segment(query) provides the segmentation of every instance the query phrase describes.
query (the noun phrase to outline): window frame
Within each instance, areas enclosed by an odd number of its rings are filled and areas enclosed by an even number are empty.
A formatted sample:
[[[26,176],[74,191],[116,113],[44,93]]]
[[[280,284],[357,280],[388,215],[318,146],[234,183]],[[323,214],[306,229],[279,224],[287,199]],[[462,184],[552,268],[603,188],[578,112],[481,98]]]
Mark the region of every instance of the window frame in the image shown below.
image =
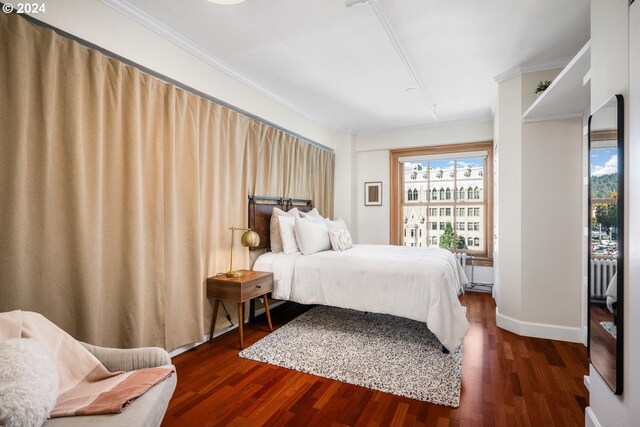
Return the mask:
[[[401,211],[407,202],[403,202],[404,191],[404,170],[400,165],[399,158],[424,155],[451,154],[484,150],[488,152],[482,173],[483,187],[480,196],[485,196],[481,203],[474,196],[470,199],[466,197],[455,200],[443,200],[431,198],[429,200],[416,202],[412,200],[411,205],[434,207],[454,204],[454,207],[469,207],[469,205],[482,205],[484,216],[484,225],[479,227],[484,233],[485,246],[484,250],[476,250],[471,248],[459,251],[491,259],[493,254],[493,141],[476,142],[392,150],[390,152],[390,244],[395,245],[402,245],[403,216]],[[458,215],[454,215],[452,223],[455,223]],[[427,232],[427,238],[432,237]],[[470,188],[464,188],[465,192]],[[426,218],[427,222],[432,218]],[[464,216],[465,221],[468,216]]]

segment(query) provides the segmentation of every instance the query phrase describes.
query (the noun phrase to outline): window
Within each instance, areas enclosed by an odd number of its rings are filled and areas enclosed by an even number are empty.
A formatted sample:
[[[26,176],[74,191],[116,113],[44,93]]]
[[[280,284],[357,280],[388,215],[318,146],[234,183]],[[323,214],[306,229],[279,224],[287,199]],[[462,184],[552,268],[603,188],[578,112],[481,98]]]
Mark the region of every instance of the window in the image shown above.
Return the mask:
[[[474,242],[473,238],[469,237],[467,241],[467,246],[470,247],[474,246],[473,243]]]
[[[493,251],[493,239],[487,237],[493,234],[493,218],[487,216],[491,213],[492,199],[493,159],[492,142],[453,145],[392,150],[390,154],[390,220],[390,243],[408,245],[413,241],[417,247],[420,242],[424,246],[432,246],[437,243],[448,221],[454,226],[454,231],[462,240],[467,249],[456,249],[483,256],[490,255]],[[403,233],[403,221],[405,217],[409,218],[408,223],[417,226],[413,239]]]

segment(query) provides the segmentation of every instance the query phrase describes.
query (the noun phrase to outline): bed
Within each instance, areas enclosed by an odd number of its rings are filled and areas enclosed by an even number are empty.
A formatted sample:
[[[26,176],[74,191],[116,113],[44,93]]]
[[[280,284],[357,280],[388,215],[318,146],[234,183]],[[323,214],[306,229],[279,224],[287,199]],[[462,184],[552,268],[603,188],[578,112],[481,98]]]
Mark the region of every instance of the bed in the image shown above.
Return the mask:
[[[292,301],[303,304],[318,304],[398,316],[424,322],[447,350],[454,351],[460,346],[469,328],[464,309],[460,304],[458,297],[467,281],[464,271],[454,255],[450,252],[439,248],[414,248],[386,245],[355,245],[351,249],[341,252],[329,250],[308,255],[265,252],[256,258],[253,270],[274,272],[274,287],[273,298]],[[312,202],[283,199],[268,199],[260,201],[254,198],[250,199],[249,226],[261,236],[261,249],[270,248],[268,226],[273,206],[287,211],[295,206],[306,213],[312,209]]]

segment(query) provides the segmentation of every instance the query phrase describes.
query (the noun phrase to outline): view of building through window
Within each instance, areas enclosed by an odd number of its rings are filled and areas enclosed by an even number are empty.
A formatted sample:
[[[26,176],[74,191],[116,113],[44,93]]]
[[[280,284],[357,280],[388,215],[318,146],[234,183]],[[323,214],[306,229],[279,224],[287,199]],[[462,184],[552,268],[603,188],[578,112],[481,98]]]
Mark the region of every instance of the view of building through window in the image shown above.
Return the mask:
[[[404,225],[402,239],[404,245],[421,247],[438,246],[456,250],[485,252],[486,248],[484,174],[486,157],[464,158],[440,160],[408,161],[401,163],[404,170],[404,191],[402,212]]]
[[[592,254],[603,257],[614,257],[618,255],[617,234],[617,191],[618,185],[617,160],[617,148],[606,147],[602,148],[594,148],[590,149],[591,175],[591,242]]]

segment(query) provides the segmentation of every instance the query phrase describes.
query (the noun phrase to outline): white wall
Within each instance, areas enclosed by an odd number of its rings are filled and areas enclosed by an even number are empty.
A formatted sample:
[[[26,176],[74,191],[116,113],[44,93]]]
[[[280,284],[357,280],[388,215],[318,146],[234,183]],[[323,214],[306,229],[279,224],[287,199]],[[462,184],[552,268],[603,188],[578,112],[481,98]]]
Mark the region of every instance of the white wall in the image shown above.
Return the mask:
[[[346,223],[353,237],[357,234],[357,208],[355,205],[357,197],[357,191],[356,187],[357,177],[357,158],[355,149],[356,145],[356,135],[350,132],[335,134],[335,152],[336,156],[335,161],[334,198],[334,217],[341,217]]]
[[[522,309],[520,319],[524,321],[579,328],[581,340],[582,290],[582,181],[582,118],[529,123],[523,126],[522,143],[522,276],[521,287]]]
[[[356,199],[357,211],[357,234],[355,238],[357,243],[364,244],[389,244],[389,176],[390,172],[389,167],[389,150],[357,152],[357,195]],[[382,182],[382,206],[364,206],[364,182]]]
[[[497,129],[496,142],[498,149],[498,176],[497,237],[499,248],[497,255],[497,325],[518,334],[571,341],[582,341],[581,323],[582,307],[582,192],[582,122],[580,118],[523,124],[521,116],[535,99],[534,90],[540,80],[553,80],[560,70],[556,69],[523,74],[501,83],[498,90]]]
[[[521,137],[522,79],[520,75],[500,84],[498,90],[498,98],[496,143],[499,151],[497,192],[499,201],[497,211],[499,220],[495,232],[498,241],[499,249],[497,255],[496,275],[498,284],[497,293],[497,299],[498,309],[501,314],[514,318],[518,317],[521,310],[521,203]]]
[[[389,152],[393,149],[486,141],[493,140],[493,121],[470,121],[466,122],[443,123],[434,127],[382,133],[358,135],[356,140],[357,170],[357,198],[356,202],[357,212],[358,243],[389,244],[390,222],[389,187]],[[383,185],[383,205],[379,207],[364,206],[364,183],[371,181],[381,181]]]
[[[33,16],[35,18],[117,54],[132,61],[260,117],[331,148],[335,147],[333,132],[241,82],[220,71],[147,28],[143,26],[98,0],[48,0],[46,13]]]
[[[640,2],[636,1],[629,9],[627,0],[592,0],[591,11],[592,57],[592,83],[591,106],[592,112],[613,94],[623,94],[625,102],[625,226],[624,311],[623,396],[614,396],[594,368],[590,366],[590,404],[586,412],[586,426],[599,425],[603,427],[628,427],[640,425],[640,365],[636,362],[640,351],[640,309],[640,243],[637,238],[640,233],[640,217],[637,213],[640,206]]]

